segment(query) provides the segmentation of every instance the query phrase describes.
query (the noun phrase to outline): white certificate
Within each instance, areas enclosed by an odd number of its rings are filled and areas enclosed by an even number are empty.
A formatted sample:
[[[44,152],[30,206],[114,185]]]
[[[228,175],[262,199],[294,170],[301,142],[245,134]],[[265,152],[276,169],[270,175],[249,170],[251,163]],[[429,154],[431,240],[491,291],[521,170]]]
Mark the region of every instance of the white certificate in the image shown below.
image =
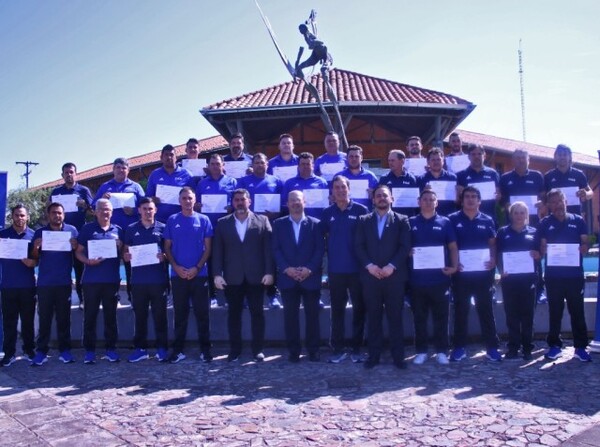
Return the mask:
[[[325,178],[328,182],[332,180],[335,175],[336,174],[342,171],[346,168],[346,164],[343,162],[337,162],[335,163],[325,163],[320,165],[321,176]]]
[[[102,239],[98,240],[88,240],[88,258],[93,259],[104,258],[102,259],[117,258],[117,248],[116,239]]]
[[[295,166],[290,166],[274,167],[273,174],[284,182],[291,178],[296,177],[297,175],[298,165],[293,165]]]
[[[491,181],[475,183],[470,183],[467,185],[477,188],[480,192],[482,201],[487,200],[496,200],[496,186],[495,182]]]
[[[113,209],[117,209],[127,207],[135,208],[136,204],[135,203],[135,197],[134,193],[110,193],[110,201],[113,206]]]
[[[160,199],[161,203],[175,205],[179,205],[179,193],[182,187],[180,186],[174,186],[158,184],[156,188],[156,196]]]
[[[534,273],[534,261],[529,251],[518,251],[514,252],[506,252],[502,253],[503,267],[503,272],[510,274],[519,274]]]
[[[78,208],[76,203],[79,198],[79,196],[75,194],[69,194],[65,195],[54,195],[50,198],[52,203],[59,203],[63,206],[65,213],[72,212],[77,212]]]
[[[409,172],[416,176],[423,175],[426,171],[426,166],[427,158],[406,158],[405,161],[404,168]]]
[[[202,177],[206,175],[204,168],[208,167],[207,166],[207,161],[204,159],[182,159],[182,167],[187,170],[191,172],[193,176]]]
[[[464,170],[469,167],[470,163],[469,158],[468,160],[468,155],[464,155],[454,156],[449,156],[445,158],[447,170],[453,173],[456,173],[460,171]]]
[[[553,244],[549,243],[547,246],[547,266],[563,266],[576,267],[580,266],[580,252],[579,250],[580,244]]]
[[[157,264],[161,261],[156,257],[159,252],[158,243],[151,243],[149,244],[145,244],[133,246],[129,246],[129,252],[131,255],[131,266],[134,267]]]
[[[462,272],[469,272],[484,271],[488,270],[485,266],[486,262],[490,261],[490,252],[488,247],[483,249],[459,250],[459,261],[463,267]]]
[[[398,208],[413,208],[418,207],[419,188],[392,188],[392,195],[394,199],[393,207]]]
[[[432,180],[427,183],[436,194],[438,201],[449,201],[456,201],[456,181],[448,181]]]
[[[70,231],[42,231],[42,249],[46,251],[72,251],[72,246],[70,240],[72,236]]]
[[[254,201],[254,212],[280,212],[281,208],[281,198],[280,194],[255,194]]]
[[[307,189],[302,191],[303,192],[306,204],[306,208],[326,208],[329,204],[329,189]]]
[[[216,213],[223,214],[227,212],[227,207],[228,203],[227,198],[227,194],[204,194],[201,198],[202,207],[201,210],[202,213],[209,213],[214,214]]]
[[[225,171],[228,176],[238,179],[244,177],[249,166],[249,162],[245,160],[241,161],[229,161],[225,162]]]
[[[28,257],[28,246],[30,242],[29,240],[21,239],[15,239],[8,238],[4,239],[0,239],[0,259],[10,259],[19,260],[24,259]]]
[[[368,199],[368,190],[369,184],[368,180],[364,179],[358,180],[349,180],[350,186],[350,196],[354,199]]]
[[[578,192],[580,188],[576,186],[572,186],[574,187],[564,187],[556,188],[561,190],[565,196],[567,204],[568,205],[577,205],[581,203],[581,200],[577,196],[577,192]]]
[[[537,215],[537,211],[536,204],[538,200],[537,195],[521,195],[517,196],[510,196],[509,200],[511,205],[516,202],[520,201],[526,204],[528,209],[529,215]]]
[[[415,270],[426,269],[441,269],[445,267],[445,263],[444,246],[431,246],[429,247],[413,247],[413,267]]]

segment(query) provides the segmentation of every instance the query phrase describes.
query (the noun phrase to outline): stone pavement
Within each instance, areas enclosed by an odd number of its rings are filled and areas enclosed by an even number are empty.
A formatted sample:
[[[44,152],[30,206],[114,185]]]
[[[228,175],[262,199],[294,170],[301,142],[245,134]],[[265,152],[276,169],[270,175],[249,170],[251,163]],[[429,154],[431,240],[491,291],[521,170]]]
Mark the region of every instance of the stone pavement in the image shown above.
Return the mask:
[[[370,371],[348,361],[338,365],[324,363],[327,353],[324,348],[322,363],[310,363],[304,357],[299,364],[289,364],[281,347],[266,349],[267,359],[263,364],[250,363],[248,354],[235,364],[226,362],[227,346],[219,345],[213,352],[219,355],[210,365],[199,362],[197,348],[188,349],[188,360],[176,365],[159,364],[154,359],[135,364],[99,362],[94,365],[82,365],[83,350],[74,350],[78,363],[63,366],[54,355],[45,366],[32,368],[25,359],[0,370],[0,446],[123,446],[127,445],[262,446],[540,446],[566,445],[573,446],[600,445],[600,356],[594,353],[594,363],[587,364],[571,359],[572,349],[566,349],[564,357],[555,362],[544,362],[540,348],[531,362],[510,361],[494,364],[485,362],[483,352],[472,347],[468,361],[441,367],[432,358],[422,366],[409,365],[408,370],[398,371],[386,357],[381,365]],[[130,351],[121,348],[120,353],[125,357]]]

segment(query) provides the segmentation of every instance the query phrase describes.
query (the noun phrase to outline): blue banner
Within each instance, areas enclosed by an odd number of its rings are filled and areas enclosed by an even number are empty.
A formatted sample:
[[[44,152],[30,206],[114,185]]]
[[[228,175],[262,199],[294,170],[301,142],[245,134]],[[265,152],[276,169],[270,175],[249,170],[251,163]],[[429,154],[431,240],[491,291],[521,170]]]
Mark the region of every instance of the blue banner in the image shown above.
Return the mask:
[[[0,229],[4,229],[5,225],[6,208],[7,202],[7,172],[0,172],[0,209],[1,213],[0,222]]]

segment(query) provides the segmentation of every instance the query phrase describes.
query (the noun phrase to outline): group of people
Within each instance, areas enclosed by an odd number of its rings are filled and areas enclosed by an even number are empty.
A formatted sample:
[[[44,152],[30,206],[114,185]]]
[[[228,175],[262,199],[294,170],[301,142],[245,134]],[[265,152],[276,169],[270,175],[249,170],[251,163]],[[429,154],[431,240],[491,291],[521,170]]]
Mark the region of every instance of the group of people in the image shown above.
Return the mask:
[[[61,170],[64,184],[51,192],[46,209],[48,224],[34,231],[28,227],[28,209],[22,204],[11,208],[12,226],[0,231],[0,239],[16,239],[13,257],[0,259],[3,273],[0,284],[4,327],[4,367],[16,361],[17,324],[20,318],[23,350],[35,367],[48,361],[52,322],[56,320],[59,360],[71,364],[71,270],[75,271],[76,291],[84,305],[83,331],[84,363],[96,363],[96,320],[102,305],[104,321],[104,359],[119,362],[117,311],[121,259],[126,267],[127,289],[135,316],[134,351],[126,358],[132,363],[150,358],[147,329],[150,312],[156,333],[155,354],[157,361],[175,363],[184,360],[190,307],[196,320],[201,361],[212,361],[210,329],[211,288],[225,291],[230,362],[237,362],[242,354],[242,314],[246,307],[250,312],[252,360],[263,362],[265,325],[263,302],[266,290],[278,290],[283,302],[283,322],[290,363],[301,361],[302,345],[299,314],[302,303],[305,315],[304,344],[309,361],[319,361],[321,336],[319,320],[323,265],[327,272],[331,302],[330,363],[339,363],[348,358],[370,369],[379,364],[384,343],[383,316],[385,312],[391,355],[395,367],[405,368],[403,314],[406,299],[413,311],[416,355],[413,362],[420,365],[428,359],[428,318],[432,317],[434,354],[440,365],[467,358],[468,314],[474,301],[489,361],[502,361],[493,310],[495,271],[500,272],[508,332],[506,359],[531,358],[534,314],[538,289],[545,284],[550,314],[547,359],[556,359],[562,354],[561,323],[565,300],[570,314],[576,358],[591,362],[584,314],[582,254],[587,253],[587,229],[581,214],[581,203],[594,197],[583,173],[572,166],[571,149],[560,144],[554,153],[556,168],[545,174],[530,169],[527,151],[514,150],[514,169],[502,175],[484,165],[485,149],[472,145],[465,154],[458,134],[451,134],[449,158],[438,148],[430,149],[424,158],[420,137],[409,137],[406,152],[394,148],[388,154],[389,173],[380,178],[363,166],[363,149],[357,145],[340,152],[338,134],[330,131],[324,138],[325,153],[316,159],[308,151],[295,155],[292,135],[284,134],[279,138],[279,154],[270,160],[262,153],[247,155],[242,134],[232,135],[229,155],[211,154],[206,162],[199,159],[199,141],[189,139],[183,165],[177,163],[174,147],[167,144],[160,153],[161,166],[150,174],[146,190],[129,178],[129,162],[121,157],[113,161],[113,178],[100,186],[95,195],[78,182],[75,163],[66,163]],[[168,342],[167,293],[173,297],[174,335]],[[352,337],[346,346],[345,314],[349,299],[352,303]],[[507,215],[507,225],[497,228],[496,205]],[[449,316],[453,301],[453,349],[449,352]],[[40,330],[34,340],[36,296]],[[542,282],[541,277],[542,258],[546,263]],[[447,168],[460,166],[464,167],[456,173]],[[367,353],[360,352],[367,339]]]

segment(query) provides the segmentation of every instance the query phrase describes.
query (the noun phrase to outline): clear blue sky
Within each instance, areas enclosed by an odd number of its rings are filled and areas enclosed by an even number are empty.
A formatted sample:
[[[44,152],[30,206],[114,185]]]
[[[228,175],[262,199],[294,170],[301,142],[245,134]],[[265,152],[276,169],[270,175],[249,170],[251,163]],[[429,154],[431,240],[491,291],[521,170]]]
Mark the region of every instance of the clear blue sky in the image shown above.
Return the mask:
[[[92,1],[84,0],[0,1],[0,171],[9,171],[9,189],[24,185],[22,166],[15,166],[15,161],[38,161],[29,180],[32,186],[58,178],[63,161],[75,161],[80,171],[111,161],[118,156],[133,156],[156,150],[168,143],[181,144],[191,136],[203,138],[217,134],[197,111],[215,102],[286,81],[290,78],[279,60],[252,0],[204,0],[200,1],[118,0]],[[595,154],[599,146],[600,116],[596,109],[600,101],[600,1],[465,1],[313,0],[309,1],[261,0],[261,5],[270,20],[285,51],[293,59],[302,40],[296,28],[314,7],[318,12],[319,35],[327,44],[337,67],[449,93],[474,102],[478,106],[461,128],[516,139],[522,138],[517,51],[519,39],[523,38],[528,141],[551,146],[564,142],[578,152]]]

